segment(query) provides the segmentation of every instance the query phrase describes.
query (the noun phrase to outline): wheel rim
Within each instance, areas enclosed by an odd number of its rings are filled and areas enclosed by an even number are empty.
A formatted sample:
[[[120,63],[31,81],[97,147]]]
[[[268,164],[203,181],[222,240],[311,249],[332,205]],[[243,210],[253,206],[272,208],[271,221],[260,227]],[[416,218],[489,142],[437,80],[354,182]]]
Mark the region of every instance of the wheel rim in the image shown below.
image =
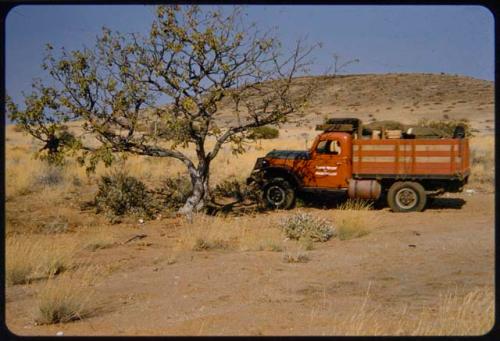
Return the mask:
[[[414,190],[410,188],[404,188],[399,190],[396,194],[395,199],[398,206],[404,209],[410,209],[415,207],[418,203],[418,195],[415,190]]]
[[[278,186],[274,185],[270,187],[269,187],[266,195],[268,202],[272,203],[273,205],[278,206],[284,203],[286,195],[285,191],[280,187]]]

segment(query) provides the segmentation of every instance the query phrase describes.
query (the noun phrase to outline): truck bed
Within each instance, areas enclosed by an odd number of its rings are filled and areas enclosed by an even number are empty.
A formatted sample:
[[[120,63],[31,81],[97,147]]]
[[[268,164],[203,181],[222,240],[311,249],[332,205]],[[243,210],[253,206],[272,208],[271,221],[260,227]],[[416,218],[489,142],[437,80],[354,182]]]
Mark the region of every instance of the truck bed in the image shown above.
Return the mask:
[[[364,140],[353,140],[353,177],[358,178],[386,177],[405,178],[456,178],[461,179],[469,175],[470,169],[469,164],[468,139],[398,139]]]

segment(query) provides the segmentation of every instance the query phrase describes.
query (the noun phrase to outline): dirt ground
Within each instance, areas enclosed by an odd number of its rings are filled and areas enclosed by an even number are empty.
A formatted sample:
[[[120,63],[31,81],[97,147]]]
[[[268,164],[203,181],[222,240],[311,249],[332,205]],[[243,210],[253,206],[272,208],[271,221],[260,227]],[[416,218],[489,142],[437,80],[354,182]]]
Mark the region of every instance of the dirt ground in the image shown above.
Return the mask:
[[[110,171],[102,167],[90,178],[73,161],[61,171],[53,172],[32,156],[41,147],[10,125],[6,131],[6,217],[5,240],[21,247],[5,254],[15,269],[44,263],[43,257],[66,254],[74,245],[76,250],[66,262],[67,268],[55,277],[56,286],[52,293],[59,293],[68,288],[64,275],[83,276],[89,267],[93,285],[84,287],[93,291],[91,315],[79,320],[63,324],[37,325],[35,315],[43,289],[53,280],[47,278],[29,279],[28,284],[7,285],[5,292],[6,323],[11,332],[20,335],[126,335],[357,335],[421,333],[426,334],[481,334],[487,332],[493,319],[492,306],[494,286],[494,83],[462,76],[422,74],[389,74],[332,77],[321,80],[321,91],[314,97],[303,127],[290,126],[281,127],[279,139],[258,141],[240,158],[225,147],[214,161],[211,177],[212,186],[227,180],[244,180],[250,173],[256,159],[273,149],[304,149],[318,133],[313,128],[326,117],[359,117],[366,123],[394,119],[412,125],[420,119],[468,119],[478,135],[471,140],[471,178],[463,193],[446,194],[421,213],[396,214],[387,208],[346,212],[351,220],[359,216],[370,229],[368,234],[349,240],[334,238],[324,243],[315,243],[312,250],[301,250],[297,242],[287,241],[277,226],[280,219],[302,211],[338,224],[343,212],[335,208],[301,207],[290,211],[258,213],[228,218],[197,218],[191,225],[183,218],[163,217],[140,224],[135,217],[114,225],[103,215],[81,209],[81,204],[95,197],[99,178]],[[186,172],[182,165],[171,160],[131,157],[123,168],[153,189],[166,177]],[[240,244],[236,247],[195,251],[190,243],[201,233],[213,233],[230,241],[233,235]],[[308,257],[302,264],[283,261],[287,253],[296,255],[301,251]],[[488,293],[486,300],[478,303],[468,293]],[[446,325],[440,330],[432,323],[444,321]],[[136,235],[146,235],[141,239],[126,242]],[[460,299],[442,301],[449,294]]]
[[[357,239],[341,241],[336,239],[316,245],[315,249],[308,252],[310,259],[307,263],[292,264],[283,262],[280,252],[205,251],[201,252],[187,251],[179,253],[174,264],[165,258],[179,233],[179,229],[162,221],[154,221],[135,228],[136,233],[148,234],[143,240],[95,252],[95,256],[103,263],[121,265],[96,285],[97,299],[103,303],[103,309],[88,319],[60,325],[34,326],[30,312],[34,304],[37,283],[11,287],[6,292],[6,311],[8,328],[13,332],[22,335],[53,335],[61,331],[66,335],[331,335],[335,330],[335,320],[363,304],[374,309],[383,307],[386,320],[396,318],[404,308],[416,311],[437,301],[440,294],[454,290],[491,289],[494,284],[494,194],[476,192],[452,195],[438,199],[423,213],[397,214],[390,212],[387,208],[375,211],[379,227],[370,234]],[[328,216],[332,210],[309,208],[307,210]],[[268,213],[269,220],[277,213]],[[134,228],[126,233],[134,235]]]

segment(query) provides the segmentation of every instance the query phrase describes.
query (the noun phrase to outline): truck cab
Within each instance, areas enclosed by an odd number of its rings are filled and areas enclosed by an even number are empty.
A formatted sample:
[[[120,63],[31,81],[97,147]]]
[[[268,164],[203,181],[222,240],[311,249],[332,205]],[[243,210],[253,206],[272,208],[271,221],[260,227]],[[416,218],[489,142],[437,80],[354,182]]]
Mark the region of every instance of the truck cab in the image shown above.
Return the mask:
[[[329,132],[321,134],[316,138],[311,147],[310,152],[311,157],[308,163],[308,168],[312,175],[304,185],[306,187],[336,189],[348,188],[348,181],[352,176],[352,137],[350,134],[341,132]]]

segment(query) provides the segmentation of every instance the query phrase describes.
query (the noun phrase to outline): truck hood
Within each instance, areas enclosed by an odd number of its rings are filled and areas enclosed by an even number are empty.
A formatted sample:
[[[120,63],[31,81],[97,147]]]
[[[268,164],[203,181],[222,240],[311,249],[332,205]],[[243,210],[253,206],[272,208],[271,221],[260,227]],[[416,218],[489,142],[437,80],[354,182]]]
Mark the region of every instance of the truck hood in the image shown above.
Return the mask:
[[[301,150],[273,150],[266,155],[267,158],[284,159],[293,159],[291,160],[300,159],[309,159],[310,155],[309,156],[309,151]]]

